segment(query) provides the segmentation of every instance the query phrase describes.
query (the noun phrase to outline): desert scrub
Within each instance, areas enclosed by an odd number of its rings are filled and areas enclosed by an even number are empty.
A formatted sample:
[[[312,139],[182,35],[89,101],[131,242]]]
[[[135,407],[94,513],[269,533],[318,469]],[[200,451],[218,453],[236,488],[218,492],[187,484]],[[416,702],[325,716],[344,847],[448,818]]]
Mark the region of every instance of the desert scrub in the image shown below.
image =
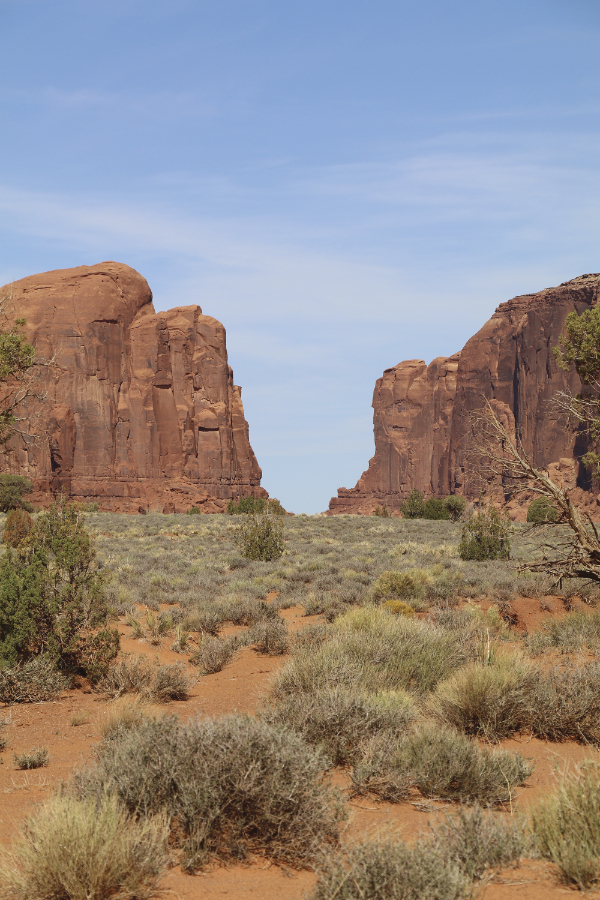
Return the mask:
[[[331,759],[334,765],[341,765],[352,762],[361,756],[363,744],[376,734],[385,731],[399,741],[417,716],[416,708],[409,696],[403,692],[391,692],[370,696],[355,688],[338,688],[325,689],[313,694],[300,694],[284,697],[277,703],[265,707],[260,714],[265,721],[275,725],[287,725],[303,738],[308,744],[318,747]]]
[[[359,683],[364,691],[369,692],[403,689],[426,693],[476,654],[476,646],[464,632],[451,632],[427,622],[405,617],[394,616],[382,609],[370,605],[347,613],[337,618],[326,640],[315,650],[298,647],[291,662],[274,676],[273,695],[279,697],[296,693],[310,693],[328,686],[351,686]]]
[[[386,571],[382,573],[372,586],[371,595],[375,602],[380,602],[391,599],[398,599],[405,600],[423,598],[425,591],[425,586],[429,578],[428,573],[422,569],[411,569],[403,571]]]
[[[530,723],[532,732],[539,737],[559,741],[571,739],[585,743],[600,744],[600,664],[596,663],[559,666],[541,672],[532,690],[530,703],[531,713]]]
[[[268,620],[259,622],[252,627],[248,636],[248,642],[254,646],[257,652],[271,656],[283,655],[289,651],[289,638],[287,628],[285,624],[282,620]]]
[[[161,666],[145,657],[131,657],[127,656],[120,659],[110,667],[108,673],[97,685],[97,690],[114,699],[128,693],[139,693],[145,698],[159,702],[167,702],[171,700],[184,700],[188,698],[191,680],[185,673],[186,666],[182,663]]]
[[[278,559],[282,556],[285,548],[283,533],[283,523],[281,517],[268,514],[262,514],[256,515],[252,514],[247,517],[247,521],[240,522],[235,531],[235,539],[240,551],[241,555],[247,559],[267,562]]]
[[[463,525],[461,541],[458,550],[461,559],[479,561],[502,559],[509,560],[511,550],[509,538],[510,526],[509,520],[501,515],[491,503],[487,509],[478,511]]]
[[[184,866],[194,870],[213,856],[242,859],[250,851],[293,866],[308,866],[327,845],[337,843],[339,825],[346,813],[342,799],[323,777],[328,763],[321,754],[311,749],[294,733],[250,717],[234,715],[213,720],[181,723],[174,717],[143,721],[139,726],[103,742],[98,746],[96,767],[75,775],[73,788],[80,797],[100,798],[114,791],[130,812],[144,818],[164,811],[173,823],[171,839],[184,849]]]
[[[588,762],[569,773],[563,773],[562,779],[554,796],[541,803],[532,815],[532,823],[541,856],[556,864],[564,881],[584,889],[593,888],[600,880],[600,768],[597,760]]]
[[[351,846],[342,854],[331,855],[320,868],[316,886],[308,900],[414,900],[462,900],[469,895],[470,881],[456,862],[442,853],[433,841],[420,838],[412,847],[391,836],[373,838]]]
[[[55,699],[70,686],[70,679],[57,671],[54,662],[47,657],[39,655],[22,664],[16,666],[0,668],[0,701],[9,704],[23,702],[38,702]]]
[[[487,666],[476,661],[462,668],[445,681],[439,684],[429,704],[430,711],[440,721],[457,728],[469,735],[480,736],[488,740],[496,741],[527,728],[531,722],[535,689],[539,680],[539,673],[532,665],[515,654],[497,653]]]
[[[556,508],[552,503],[549,498],[543,496],[539,496],[530,503],[527,513],[527,522],[530,524],[552,524],[556,522],[558,518],[558,512]]]
[[[425,724],[412,732],[403,740],[391,762],[391,769],[401,775],[409,775],[425,797],[439,797],[468,802],[478,801],[487,804],[499,803],[509,801],[514,795],[515,788],[526,780],[533,770],[533,765],[527,762],[520,754],[490,749],[481,746],[461,733],[449,728],[432,724]]]
[[[0,854],[0,900],[110,900],[148,900],[155,895],[158,880],[168,862],[167,840],[169,828],[166,818],[160,815],[137,823],[124,810],[114,796],[80,801],[73,797],[59,795],[37,808],[21,829],[21,835],[10,848]]]
[[[14,763],[17,768],[26,770],[44,767],[49,764],[49,753],[46,747],[39,747],[31,750],[27,753],[19,754],[14,754]]]
[[[203,675],[214,674],[221,671],[231,661],[242,644],[236,636],[226,639],[205,635],[199,643],[198,648],[190,657],[190,663],[197,666]]]
[[[11,510],[8,514],[2,536],[3,543],[15,548],[29,535],[33,526],[33,520],[27,511],[19,508]]]
[[[533,655],[538,655],[550,649],[557,649],[564,653],[576,653],[586,649],[598,651],[600,647],[600,610],[595,609],[588,612],[573,611],[562,619],[554,619],[543,623],[543,631],[529,636],[526,640],[526,646]]]
[[[132,695],[127,695],[108,702],[104,710],[100,715],[98,723],[100,733],[103,738],[109,738],[122,731],[126,731],[136,727],[149,718],[158,718],[161,714],[160,709],[152,705],[138,694]]]

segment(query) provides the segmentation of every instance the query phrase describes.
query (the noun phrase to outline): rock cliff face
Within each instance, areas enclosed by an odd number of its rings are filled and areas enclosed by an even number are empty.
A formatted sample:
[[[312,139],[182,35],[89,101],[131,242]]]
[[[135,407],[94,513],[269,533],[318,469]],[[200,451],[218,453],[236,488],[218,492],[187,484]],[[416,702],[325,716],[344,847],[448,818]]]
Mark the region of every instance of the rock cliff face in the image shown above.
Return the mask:
[[[268,495],[260,486],[261,472],[251,447],[239,388],[233,384],[233,373],[228,364],[224,326],[194,305],[155,314],[149,284],[134,270],[115,261],[31,276],[12,285],[8,314],[27,318],[26,331],[40,358],[55,359],[58,366],[42,368],[37,391],[41,399],[29,405],[31,441],[13,437],[7,467],[34,479],[34,501],[46,502],[61,489],[77,500],[99,502],[104,509],[127,511],[149,510],[184,511],[196,506],[209,513],[223,509],[230,497]]]
[[[434,360],[428,367],[422,360],[405,361],[386,371],[376,384],[373,398],[375,454],[354,489],[340,488],[328,507],[331,513],[372,513],[375,507],[385,502],[390,509],[397,509],[409,491],[416,488],[428,496],[442,497],[452,493],[469,493],[463,457],[471,410],[481,408],[484,396],[501,409],[520,436],[536,466],[560,462],[572,481],[572,460],[580,456],[583,449],[576,430],[567,428],[564,420],[549,402],[556,392],[568,388],[576,392],[581,387],[577,374],[560,370],[553,359],[552,348],[558,344],[567,314],[574,310],[580,313],[600,300],[600,274],[581,276],[560,286],[529,295],[520,296],[500,305],[491,318],[458,354]],[[582,467],[576,474],[576,485],[583,491],[588,485]]]

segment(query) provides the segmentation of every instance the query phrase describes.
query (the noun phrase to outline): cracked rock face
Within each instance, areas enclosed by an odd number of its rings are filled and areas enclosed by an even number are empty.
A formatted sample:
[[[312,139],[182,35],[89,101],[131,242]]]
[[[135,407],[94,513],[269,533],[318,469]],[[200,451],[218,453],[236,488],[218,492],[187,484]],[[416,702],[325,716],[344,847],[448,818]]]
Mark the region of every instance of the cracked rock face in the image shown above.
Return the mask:
[[[261,471],[251,447],[239,387],[235,386],[227,358],[225,328],[195,305],[155,313],[147,281],[132,268],[113,261],[30,276],[0,290],[0,296],[9,295],[8,317],[25,317],[27,337],[35,345],[38,357],[56,360],[57,366],[42,368],[37,392],[41,397],[29,405],[31,439],[13,437],[7,467],[34,480],[34,502],[48,502],[58,490],[84,502],[101,502],[102,508],[118,511],[187,511],[194,505],[207,512],[221,511],[231,497],[268,495],[260,486]]]
[[[554,288],[516,298],[500,305],[489,321],[453,356],[433,360],[428,367],[423,360],[408,360],[386,370],[377,382],[373,394],[375,454],[354,489],[339,488],[337,497],[330,500],[329,513],[355,513],[372,514],[376,506],[384,503],[394,511],[411,490],[417,489],[427,496],[444,497],[453,492],[472,496],[475,490],[468,482],[464,452],[469,432],[469,414],[482,406],[484,397],[490,400],[510,427],[516,430],[535,465],[547,466],[558,461],[578,459],[585,450],[581,437],[549,403],[558,391],[569,389],[576,393],[582,388],[575,371],[564,373],[555,363],[551,349],[559,343],[567,314],[575,310],[580,314],[600,301],[600,274],[584,275]],[[589,501],[587,475],[577,462],[576,486],[582,502]]]

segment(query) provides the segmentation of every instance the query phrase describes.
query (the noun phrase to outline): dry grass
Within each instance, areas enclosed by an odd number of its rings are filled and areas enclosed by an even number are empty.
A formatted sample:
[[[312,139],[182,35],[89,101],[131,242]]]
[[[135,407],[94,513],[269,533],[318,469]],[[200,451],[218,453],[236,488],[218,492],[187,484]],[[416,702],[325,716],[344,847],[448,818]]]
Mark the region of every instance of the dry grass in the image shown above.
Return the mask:
[[[161,715],[161,708],[151,705],[148,701],[139,695],[127,695],[109,702],[99,717],[98,727],[103,738],[109,738],[122,731],[126,731],[139,726],[148,718],[156,718]]]
[[[167,862],[166,840],[168,835],[168,822],[162,815],[137,823],[128,816],[114,796],[80,801],[68,796],[57,796],[36,810],[25,823],[20,837],[11,848],[0,855],[0,900],[147,900],[156,895],[157,882]]]
[[[112,664],[106,676],[97,685],[97,690],[114,699],[128,693],[138,693],[149,700],[162,703],[174,700],[184,700],[188,697],[191,680],[185,673],[186,666],[182,663],[161,666],[145,657],[125,657]]]

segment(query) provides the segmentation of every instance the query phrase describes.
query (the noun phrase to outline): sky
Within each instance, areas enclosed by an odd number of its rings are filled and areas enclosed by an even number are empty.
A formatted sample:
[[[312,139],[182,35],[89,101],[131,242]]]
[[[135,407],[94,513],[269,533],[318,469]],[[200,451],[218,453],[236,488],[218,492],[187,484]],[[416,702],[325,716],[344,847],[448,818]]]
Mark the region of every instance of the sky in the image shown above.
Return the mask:
[[[39,272],[114,259],[132,266],[147,277],[157,310],[195,302],[226,326],[230,365],[239,384],[265,488],[293,512],[320,513],[340,486],[353,487],[374,453],[371,400],[376,378],[401,360],[453,354],[481,327],[500,302],[600,269],[600,3],[596,0],[418,0],[210,0],[0,0],[0,285]]]

